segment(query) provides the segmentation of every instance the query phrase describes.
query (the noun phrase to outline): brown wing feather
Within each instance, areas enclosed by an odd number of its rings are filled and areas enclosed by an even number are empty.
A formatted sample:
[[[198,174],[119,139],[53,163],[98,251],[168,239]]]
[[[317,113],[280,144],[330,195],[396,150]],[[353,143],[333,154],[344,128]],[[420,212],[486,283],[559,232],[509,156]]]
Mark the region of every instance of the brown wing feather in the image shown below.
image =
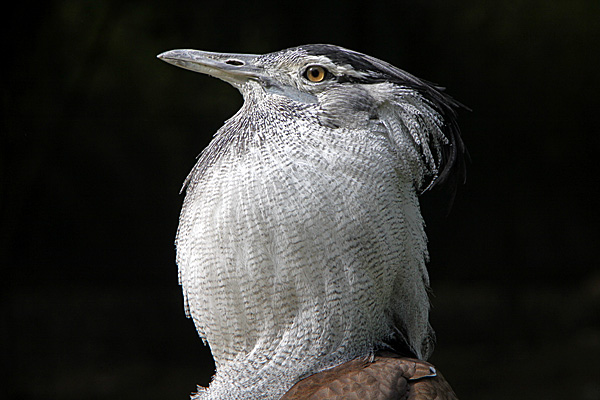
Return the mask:
[[[353,400],[457,400],[456,396],[448,383],[434,366],[421,360],[402,357],[387,353],[375,357],[372,362],[357,359],[308,377],[298,382],[283,396],[281,400]]]

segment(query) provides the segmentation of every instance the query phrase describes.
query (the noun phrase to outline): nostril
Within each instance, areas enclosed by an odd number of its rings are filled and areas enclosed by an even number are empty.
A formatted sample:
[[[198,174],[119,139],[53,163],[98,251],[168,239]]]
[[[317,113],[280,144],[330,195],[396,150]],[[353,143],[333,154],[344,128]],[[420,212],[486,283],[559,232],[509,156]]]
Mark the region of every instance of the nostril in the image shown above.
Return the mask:
[[[245,64],[241,61],[233,59],[231,59],[226,61],[224,62],[229,65],[240,66]]]

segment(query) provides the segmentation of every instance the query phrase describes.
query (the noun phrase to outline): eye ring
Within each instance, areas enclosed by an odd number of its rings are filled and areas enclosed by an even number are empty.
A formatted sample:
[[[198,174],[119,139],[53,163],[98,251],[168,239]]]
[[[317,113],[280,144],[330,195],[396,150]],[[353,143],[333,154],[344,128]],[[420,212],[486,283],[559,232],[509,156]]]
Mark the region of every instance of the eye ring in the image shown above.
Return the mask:
[[[329,72],[323,67],[319,65],[312,65],[307,67],[304,73],[305,78],[309,80],[310,82],[317,83],[322,82],[328,74]]]

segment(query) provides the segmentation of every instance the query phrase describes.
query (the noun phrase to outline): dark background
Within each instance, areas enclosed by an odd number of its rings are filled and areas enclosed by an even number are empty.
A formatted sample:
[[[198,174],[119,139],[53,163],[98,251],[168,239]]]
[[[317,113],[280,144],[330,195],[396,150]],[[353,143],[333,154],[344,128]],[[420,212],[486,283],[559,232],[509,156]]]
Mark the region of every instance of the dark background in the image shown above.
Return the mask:
[[[2,138],[0,145],[1,360],[5,367],[2,399],[187,399],[197,383],[207,385],[212,371],[211,356],[184,315],[174,256],[174,237],[183,196],[177,194],[196,157],[219,126],[241,106],[241,96],[226,83],[170,66],[154,57],[161,52],[178,48],[231,52],[263,53],[306,43],[334,43],[384,59],[418,76],[446,86],[448,92],[473,110],[461,112],[459,121],[471,156],[467,184],[460,189],[452,212],[446,218],[433,193],[425,202],[431,253],[432,321],[439,339],[432,361],[444,372],[461,399],[600,399],[600,299],[597,156],[599,149],[600,2],[596,0],[428,1],[261,2],[139,1],[22,1],[3,11]]]

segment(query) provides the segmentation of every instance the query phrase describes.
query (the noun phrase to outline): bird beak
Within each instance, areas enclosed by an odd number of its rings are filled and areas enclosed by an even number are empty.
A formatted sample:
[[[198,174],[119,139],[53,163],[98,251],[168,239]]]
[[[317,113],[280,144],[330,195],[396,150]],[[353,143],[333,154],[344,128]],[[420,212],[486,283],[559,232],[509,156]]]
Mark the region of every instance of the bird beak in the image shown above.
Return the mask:
[[[239,54],[217,53],[185,49],[168,51],[158,55],[159,59],[182,68],[212,76],[223,80],[235,86],[237,86],[251,79],[260,79],[262,75],[262,68],[255,66],[254,62],[258,55],[248,54]]]

